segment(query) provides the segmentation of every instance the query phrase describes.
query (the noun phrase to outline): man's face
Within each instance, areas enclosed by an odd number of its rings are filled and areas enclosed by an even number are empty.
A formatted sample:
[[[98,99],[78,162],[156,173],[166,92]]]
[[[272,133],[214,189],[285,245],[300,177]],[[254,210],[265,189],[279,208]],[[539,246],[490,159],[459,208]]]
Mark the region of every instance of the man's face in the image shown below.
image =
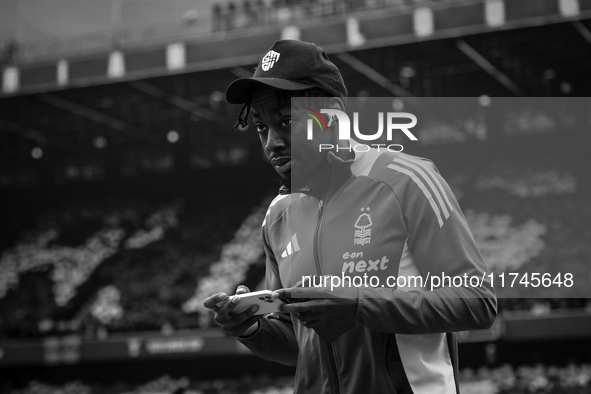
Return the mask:
[[[307,140],[307,127],[306,118],[302,110],[292,112],[290,96],[285,97],[275,89],[269,88],[264,88],[255,93],[252,100],[251,111],[255,129],[258,133],[261,144],[265,154],[273,167],[288,186],[291,182],[291,189],[296,190],[308,186],[310,178],[322,165],[326,165],[326,152],[320,154],[317,147],[320,142],[317,137],[318,133],[314,133],[314,140]],[[290,92],[292,97],[298,97],[298,92]]]

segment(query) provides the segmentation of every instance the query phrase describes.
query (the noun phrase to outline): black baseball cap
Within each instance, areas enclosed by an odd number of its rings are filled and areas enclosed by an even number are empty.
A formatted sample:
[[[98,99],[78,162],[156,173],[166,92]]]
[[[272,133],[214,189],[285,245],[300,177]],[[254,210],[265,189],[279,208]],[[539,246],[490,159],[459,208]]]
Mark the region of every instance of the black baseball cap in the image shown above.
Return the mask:
[[[264,85],[283,90],[297,91],[317,87],[336,97],[345,99],[348,95],[343,79],[339,70],[330,60],[322,48],[312,43],[296,40],[278,40],[273,44],[260,61],[252,77],[241,78],[234,81],[227,88],[225,93],[227,102],[234,104],[241,104],[246,102],[257,87]]]

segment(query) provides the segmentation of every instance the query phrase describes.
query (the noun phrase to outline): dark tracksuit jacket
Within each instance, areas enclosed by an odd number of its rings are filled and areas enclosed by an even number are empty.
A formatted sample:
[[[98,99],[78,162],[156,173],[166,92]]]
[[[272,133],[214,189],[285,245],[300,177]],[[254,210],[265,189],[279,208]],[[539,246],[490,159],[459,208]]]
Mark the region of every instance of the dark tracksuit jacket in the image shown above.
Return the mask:
[[[266,286],[272,290],[293,286],[306,275],[377,276],[380,285],[340,289],[358,298],[353,328],[332,342],[324,342],[313,329],[306,328],[288,314],[270,314],[261,319],[260,329],[250,336],[238,340],[262,358],[289,365],[297,365],[295,393],[410,393],[421,394],[456,393],[458,386],[457,346],[453,331],[483,329],[492,325],[497,313],[495,292],[486,276],[479,286],[447,286],[431,290],[429,276],[475,276],[482,280],[486,267],[453,193],[431,161],[406,154],[372,150],[357,154],[354,160],[344,161],[329,152],[328,157],[332,167],[330,186],[325,196],[316,196],[305,193],[280,194],[271,202],[263,224],[263,237],[266,256]],[[397,278],[399,283],[386,283],[388,276]],[[427,284],[416,281],[417,276],[427,279]],[[404,284],[399,277],[409,278]]]

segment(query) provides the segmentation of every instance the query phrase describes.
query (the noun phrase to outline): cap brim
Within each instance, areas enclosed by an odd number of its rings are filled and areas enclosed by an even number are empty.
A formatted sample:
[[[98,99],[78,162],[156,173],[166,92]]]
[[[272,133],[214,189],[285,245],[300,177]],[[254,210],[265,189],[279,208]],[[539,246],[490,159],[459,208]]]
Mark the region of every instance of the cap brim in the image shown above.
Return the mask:
[[[314,87],[316,85],[305,84],[278,78],[261,78],[247,77],[236,80],[229,85],[225,92],[226,100],[232,104],[244,104],[250,97],[256,88],[262,86],[269,86],[277,89],[293,91],[309,89]]]

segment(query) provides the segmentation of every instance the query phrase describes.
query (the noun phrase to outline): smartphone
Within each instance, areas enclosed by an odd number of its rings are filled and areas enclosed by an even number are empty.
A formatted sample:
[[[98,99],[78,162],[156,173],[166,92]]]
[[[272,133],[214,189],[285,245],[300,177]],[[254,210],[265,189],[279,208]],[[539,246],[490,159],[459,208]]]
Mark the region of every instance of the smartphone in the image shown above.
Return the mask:
[[[272,291],[268,290],[259,291],[234,295],[229,296],[228,300],[223,301],[217,304],[218,307],[222,307],[221,306],[237,297],[241,299],[240,303],[232,309],[232,314],[238,314],[248,309],[254,305],[259,305],[259,310],[254,314],[257,315],[279,312],[279,305],[283,304],[284,302],[278,299],[273,300],[271,296]]]
[[[257,315],[279,312],[278,308],[281,304],[285,303],[304,302],[311,299],[297,298],[282,298],[274,300],[271,297],[272,291],[268,290],[253,292],[229,296],[228,299],[216,304],[219,307],[230,301],[235,297],[239,297],[241,301],[232,311],[233,314],[241,313],[253,305],[259,305],[259,310],[254,314]],[[353,321],[341,323],[331,323],[316,327],[314,329],[321,339],[328,343],[333,341],[354,327],[356,323]]]

